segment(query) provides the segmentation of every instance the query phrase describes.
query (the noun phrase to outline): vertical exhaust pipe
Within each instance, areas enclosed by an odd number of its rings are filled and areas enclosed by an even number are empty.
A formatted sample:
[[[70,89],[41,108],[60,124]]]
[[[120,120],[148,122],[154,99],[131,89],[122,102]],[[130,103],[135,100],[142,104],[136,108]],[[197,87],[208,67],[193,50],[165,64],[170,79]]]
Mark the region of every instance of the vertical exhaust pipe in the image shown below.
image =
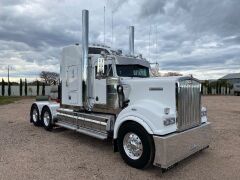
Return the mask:
[[[129,51],[130,55],[134,56],[134,26],[129,26]]]
[[[90,63],[88,59],[88,49],[89,31],[89,11],[87,10],[82,10],[82,97],[83,105],[85,110],[89,110],[91,109],[90,104],[90,97],[89,99],[90,93],[90,86],[91,76],[89,76],[90,70]]]

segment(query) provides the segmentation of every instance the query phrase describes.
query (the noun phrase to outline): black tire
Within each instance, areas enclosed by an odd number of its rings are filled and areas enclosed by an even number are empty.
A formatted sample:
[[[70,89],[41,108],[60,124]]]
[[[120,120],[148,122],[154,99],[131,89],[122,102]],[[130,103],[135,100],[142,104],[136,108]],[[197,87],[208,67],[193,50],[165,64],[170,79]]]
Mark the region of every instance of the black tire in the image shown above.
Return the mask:
[[[152,164],[155,153],[155,149],[153,140],[152,136],[148,134],[144,128],[140,125],[136,123],[132,122],[127,122],[121,126],[118,133],[118,137],[117,142],[119,151],[124,161],[129,165],[135,168],[141,169],[146,168],[150,165]],[[141,141],[142,147],[142,153],[138,159],[133,159],[128,156],[124,149],[124,147],[123,143],[125,135],[127,136],[129,133],[133,133],[137,135]]]
[[[41,126],[42,125],[40,117],[39,112],[37,105],[33,104],[31,108],[30,115],[30,122],[34,124],[36,126]]]
[[[41,116],[42,123],[44,127],[47,131],[51,131],[53,128],[52,115],[50,109],[48,107],[44,107],[42,111]]]

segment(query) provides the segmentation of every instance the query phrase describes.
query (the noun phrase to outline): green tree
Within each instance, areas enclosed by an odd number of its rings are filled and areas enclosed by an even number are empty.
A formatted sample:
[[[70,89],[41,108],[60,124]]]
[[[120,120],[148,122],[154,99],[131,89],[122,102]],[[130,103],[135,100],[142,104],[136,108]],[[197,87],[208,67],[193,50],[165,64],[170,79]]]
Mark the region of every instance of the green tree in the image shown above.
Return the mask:
[[[41,78],[44,83],[45,81],[45,85],[51,85],[55,82],[59,80],[59,74],[54,72],[44,71],[43,70],[40,74],[40,78]]]
[[[42,94],[44,97],[45,93],[45,83],[43,83],[42,86]]]
[[[227,87],[227,81],[225,80],[221,80],[217,81],[219,82],[219,94],[223,93],[221,92],[221,88],[224,87],[225,89],[225,94],[227,90],[226,91]]]
[[[8,96],[11,96],[11,82],[9,80],[8,85]]]
[[[207,90],[206,94],[210,94],[209,87],[209,82],[210,81],[206,80],[202,82],[201,91],[203,95],[203,89],[205,88]]]
[[[207,90],[208,94],[212,94],[212,92],[211,85],[209,81],[207,81]]]
[[[5,83],[2,77],[2,96],[6,95],[5,94]]]
[[[216,94],[218,94],[218,87],[217,89],[218,85],[218,82],[216,81],[212,81],[210,84],[210,90],[212,95],[212,92],[213,94],[212,89],[215,89],[216,90]]]
[[[20,96],[22,96],[22,85],[23,87],[22,79],[20,79],[20,85],[19,83],[20,92]]]
[[[225,93],[227,96],[228,92],[229,83],[226,83],[225,88]]]
[[[25,92],[25,96],[27,96],[27,81],[25,77],[25,90],[24,88]]]
[[[219,94],[219,82],[217,80],[216,85],[216,94]]]
[[[229,94],[231,94],[231,90],[233,89],[233,84],[229,84]]]
[[[37,95],[39,95],[39,81],[37,79]]]
[[[5,94],[5,82],[2,77],[2,96],[6,95]]]

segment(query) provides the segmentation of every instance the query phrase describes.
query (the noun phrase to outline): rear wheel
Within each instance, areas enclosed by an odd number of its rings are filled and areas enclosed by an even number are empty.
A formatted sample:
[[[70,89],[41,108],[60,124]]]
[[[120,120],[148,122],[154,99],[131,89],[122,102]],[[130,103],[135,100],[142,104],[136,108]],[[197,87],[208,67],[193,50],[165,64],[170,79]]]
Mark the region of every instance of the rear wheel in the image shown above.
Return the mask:
[[[41,121],[39,115],[39,111],[37,105],[33,104],[35,105],[32,105],[30,115],[30,119],[31,117],[30,122],[31,122],[36,126],[40,126],[41,125]]]
[[[146,131],[143,127],[138,124],[133,122],[130,122],[125,124],[119,129],[118,140],[118,145],[119,151],[124,161],[129,165],[136,168],[140,169],[148,167],[153,161],[155,149],[154,150],[154,145],[152,137]]]
[[[48,131],[52,130],[53,126],[52,119],[52,115],[50,109],[48,107],[44,107],[42,111],[42,112],[41,118],[43,123],[44,128]]]

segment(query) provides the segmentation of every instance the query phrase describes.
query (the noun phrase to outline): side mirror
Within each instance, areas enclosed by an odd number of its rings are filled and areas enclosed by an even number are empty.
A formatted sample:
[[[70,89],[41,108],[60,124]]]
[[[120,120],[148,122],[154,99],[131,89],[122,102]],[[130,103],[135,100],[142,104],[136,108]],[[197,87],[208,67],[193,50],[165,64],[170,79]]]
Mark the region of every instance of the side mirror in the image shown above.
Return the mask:
[[[97,69],[97,74],[101,75],[104,74],[104,68],[105,62],[104,58],[100,57],[102,58],[98,58]]]

